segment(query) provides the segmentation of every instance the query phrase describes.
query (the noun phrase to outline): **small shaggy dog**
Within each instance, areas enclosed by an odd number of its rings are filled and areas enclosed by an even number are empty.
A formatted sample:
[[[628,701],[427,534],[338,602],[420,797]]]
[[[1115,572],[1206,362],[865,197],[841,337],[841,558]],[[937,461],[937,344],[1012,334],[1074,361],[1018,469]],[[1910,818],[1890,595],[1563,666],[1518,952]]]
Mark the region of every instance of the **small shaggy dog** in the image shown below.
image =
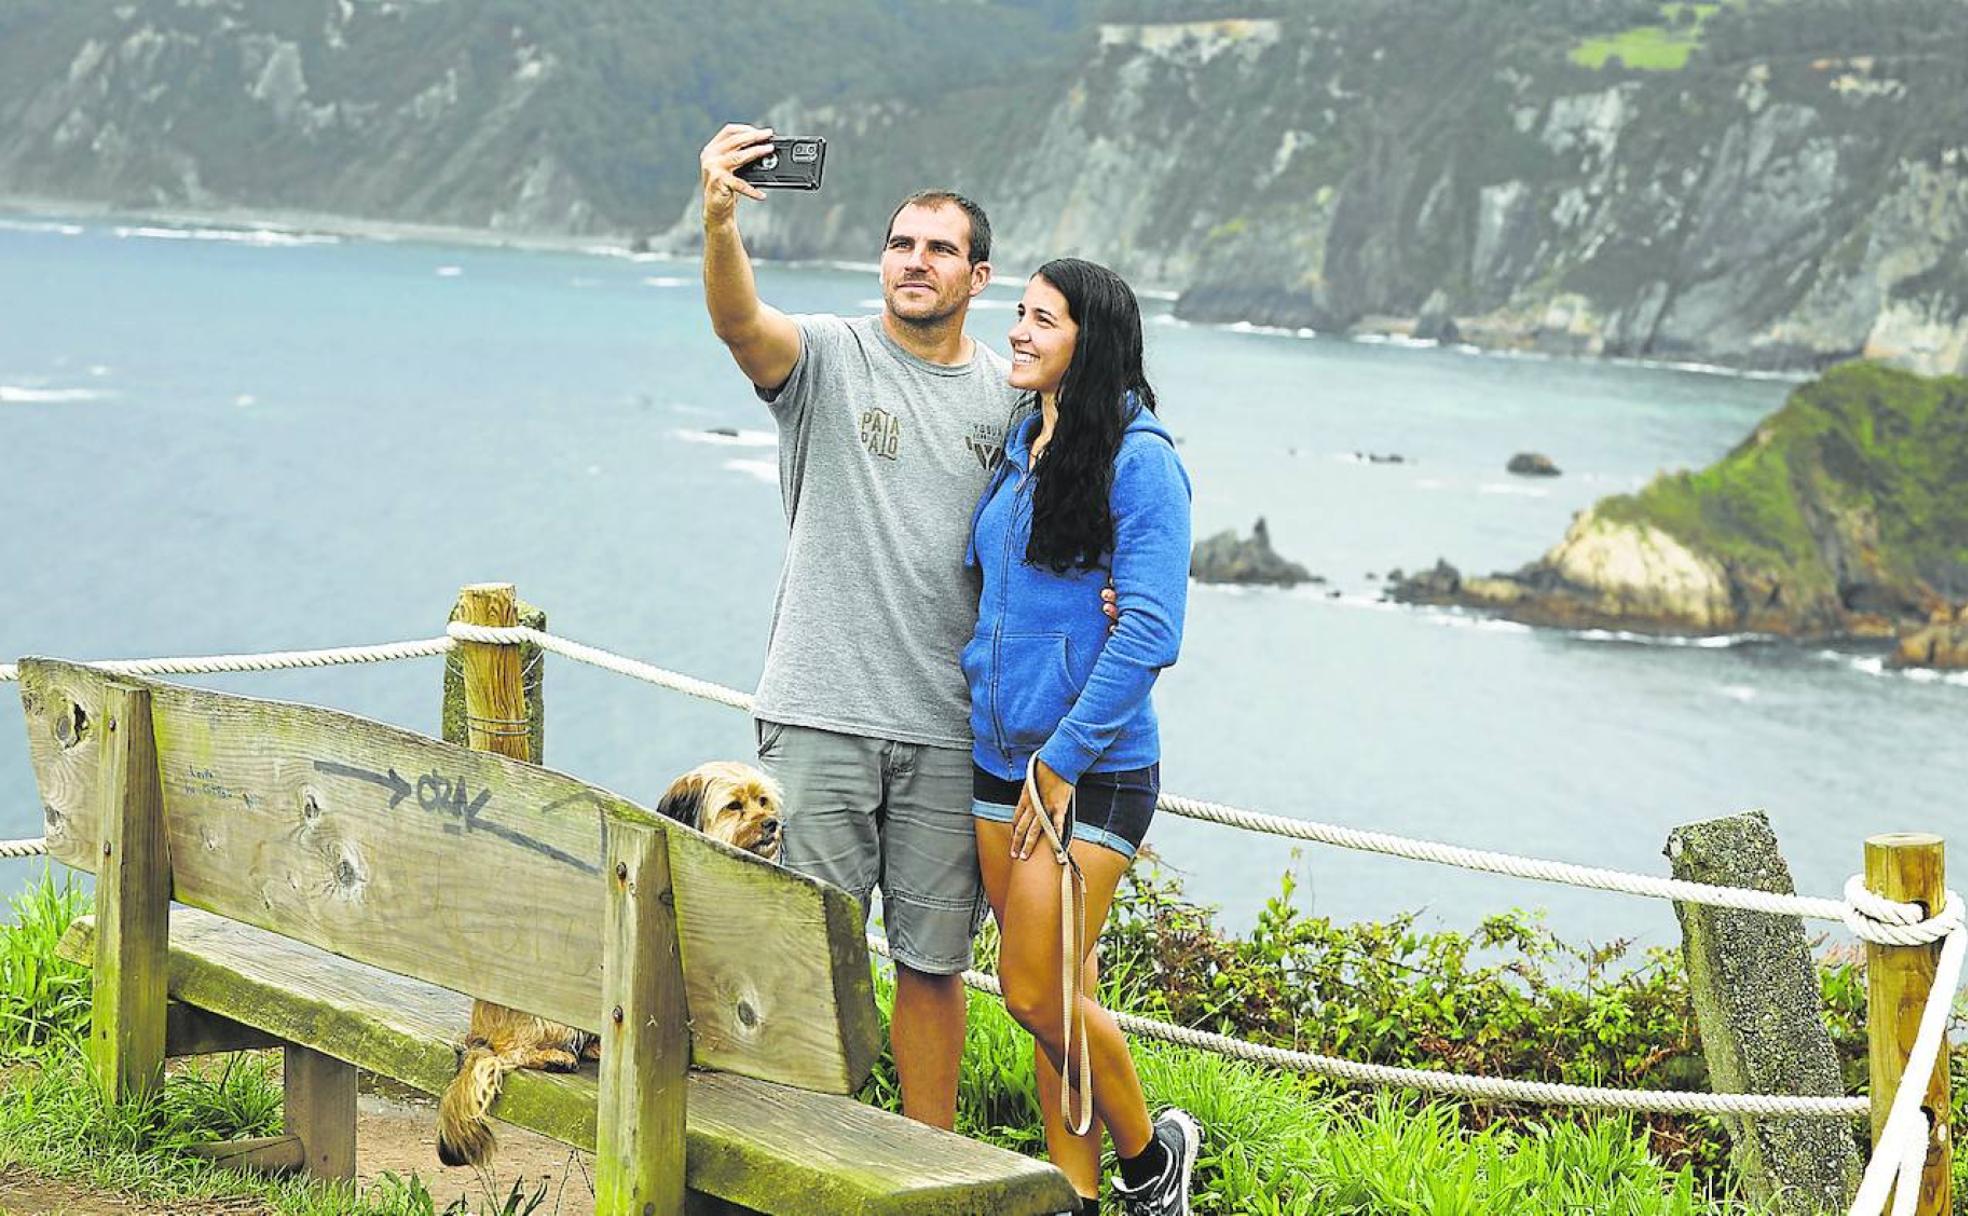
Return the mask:
[[[599,1040],[587,1032],[479,999],[473,1005],[469,1029],[458,1072],[440,1100],[438,1157],[447,1166],[482,1164],[496,1146],[488,1113],[507,1071],[523,1068],[573,1072],[584,1058],[599,1058]],[[746,763],[710,762],[692,770],[675,780],[658,804],[658,812],[695,828],[716,839],[769,860],[778,859],[781,842],[781,790],[770,777]]]

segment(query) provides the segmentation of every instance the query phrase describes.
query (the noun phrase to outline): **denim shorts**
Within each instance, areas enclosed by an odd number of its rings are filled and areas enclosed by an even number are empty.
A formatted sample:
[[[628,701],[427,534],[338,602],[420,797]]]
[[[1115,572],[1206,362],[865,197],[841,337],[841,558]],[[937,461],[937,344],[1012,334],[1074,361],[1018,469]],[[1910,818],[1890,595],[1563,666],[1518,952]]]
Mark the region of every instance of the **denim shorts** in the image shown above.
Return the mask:
[[[1154,815],[1159,795],[1159,763],[1141,769],[1086,773],[1075,788],[1074,840],[1103,846],[1132,860],[1141,844]],[[1023,780],[1005,780],[972,765],[972,816],[1005,823],[1011,823],[1023,786]]]
[[[782,863],[791,869],[850,891],[866,909],[879,886],[884,927],[893,958],[917,972],[939,975],[958,974],[972,965],[972,940],[987,910],[969,808],[971,790],[969,749],[928,746],[834,732],[802,726],[757,721],[759,763],[784,789]]]

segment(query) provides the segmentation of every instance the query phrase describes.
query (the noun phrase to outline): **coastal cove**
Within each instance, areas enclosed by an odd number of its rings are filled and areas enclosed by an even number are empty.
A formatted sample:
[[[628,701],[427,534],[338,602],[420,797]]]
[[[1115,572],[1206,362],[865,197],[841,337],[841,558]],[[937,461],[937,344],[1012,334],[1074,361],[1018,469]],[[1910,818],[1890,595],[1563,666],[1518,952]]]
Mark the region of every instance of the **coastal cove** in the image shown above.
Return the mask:
[[[511,579],[562,634],[748,690],[759,670],[783,537],[771,424],[710,336],[688,260],[252,233],[243,228],[20,214],[0,218],[0,263],[13,290],[0,297],[0,509],[10,524],[0,551],[0,663],[30,653],[89,659],[287,649],[434,636],[458,584]],[[1516,568],[1550,547],[1580,507],[1640,487],[1659,470],[1711,464],[1782,402],[1790,383],[1183,324],[1158,304],[1150,331],[1149,366],[1195,482],[1197,536],[1267,518],[1277,550],[1328,580],[1287,591],[1192,587],[1188,644],[1160,690],[1169,789],[1256,810],[1592,864],[1664,873],[1660,850],[1672,825],[1758,806],[1768,810],[1803,891],[1830,895],[1857,866],[1864,835],[1903,828],[1948,832],[1968,758],[1945,743],[1968,702],[1968,680],[1882,670],[1882,654],[1741,637],[1656,640],[1531,628],[1454,611],[1382,603],[1384,573],[1451,554],[1479,570]],[[1659,905],[1319,849],[1294,860],[1285,844],[1164,817],[1149,838],[1194,895],[1246,927],[1289,867],[1316,913],[1355,919],[1426,907],[1429,919],[1461,928],[1507,906],[1543,906],[1567,938],[1675,940],[1671,913]],[[750,751],[750,726],[729,711],[562,663],[548,676],[548,762],[647,803],[684,767]],[[317,702],[435,733],[440,669],[425,663],[198,680],[250,695]],[[872,274],[768,265],[762,291],[788,310],[857,313],[876,306]],[[0,691],[0,839],[41,832],[17,702]],[[972,315],[973,334],[1001,348],[1018,282],[997,283]],[[1504,473],[1509,456],[1549,451],[1565,475],[1532,481]],[[19,890],[41,864],[0,860],[0,895]]]

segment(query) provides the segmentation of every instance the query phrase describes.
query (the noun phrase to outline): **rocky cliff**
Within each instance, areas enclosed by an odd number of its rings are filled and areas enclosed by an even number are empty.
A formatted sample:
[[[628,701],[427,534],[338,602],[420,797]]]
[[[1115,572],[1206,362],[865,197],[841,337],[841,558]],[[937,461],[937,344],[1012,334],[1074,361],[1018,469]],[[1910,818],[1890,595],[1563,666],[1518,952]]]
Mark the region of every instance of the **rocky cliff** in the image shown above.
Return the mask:
[[[1903,662],[1968,663],[1968,651],[1952,642],[1957,604],[1968,600],[1968,502],[1959,491],[1968,481],[1968,377],[1926,379],[1870,363],[1839,366],[1796,392],[1735,449],[1709,469],[1661,476],[1637,494],[1605,498],[1577,516],[1563,539],[1539,560],[1513,573],[1466,579],[1446,563],[1391,588],[1395,599],[1477,607],[1530,623],[1674,633],[1758,632],[1802,638],[1904,637]]]
[[[1067,251],[1111,262],[1141,283],[1179,291],[1182,316],[1433,337],[1564,352],[1813,368],[1862,354],[1934,374],[1968,368],[1968,8],[1950,0],[1766,0],[1725,6],[1609,0],[1253,0],[1247,5],[1108,0],[1095,23],[1071,0],[838,0],[685,11],[622,0],[332,0],[15,0],[0,17],[0,191],[151,206],[282,208],[545,232],[650,235],[690,248],[696,149],[721,120],[753,116],[831,137],[827,190],[748,209],[754,249],[777,256],[870,259],[893,200],[921,184],[953,184],[988,203],[1010,267]]]

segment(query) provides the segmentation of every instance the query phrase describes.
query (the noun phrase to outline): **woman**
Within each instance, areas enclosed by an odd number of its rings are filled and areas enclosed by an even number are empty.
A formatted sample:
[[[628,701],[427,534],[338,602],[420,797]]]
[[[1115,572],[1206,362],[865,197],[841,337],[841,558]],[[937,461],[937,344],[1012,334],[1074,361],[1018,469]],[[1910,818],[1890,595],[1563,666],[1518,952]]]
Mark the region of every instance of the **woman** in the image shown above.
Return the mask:
[[[1141,315],[1133,292],[1113,271],[1075,258],[1043,265],[1028,283],[1011,336],[1013,386],[1030,391],[1038,410],[1012,424],[1002,465],[974,515],[969,562],[983,574],[978,627],[962,658],[972,697],[975,826],[986,893],[1001,932],[1000,974],[1007,1008],[1034,1035],[1049,1149],[1093,1213],[1098,1211],[1100,1123],[1113,1140],[1122,1173],[1115,1192],[1128,1216],[1185,1215],[1200,1131],[1188,1113],[1172,1108],[1151,1121],[1125,1040],[1109,1013],[1084,991],[1061,992],[1092,972],[1092,950],[1117,885],[1143,839],[1159,794],[1159,736],[1150,691],[1160,669],[1176,661],[1185,607],[1189,558],[1189,484],[1143,371]],[[1063,947],[1061,923],[1079,927],[1079,882],[1084,881],[1084,930]],[[1112,584],[1119,613],[1110,633],[1101,593]]]

